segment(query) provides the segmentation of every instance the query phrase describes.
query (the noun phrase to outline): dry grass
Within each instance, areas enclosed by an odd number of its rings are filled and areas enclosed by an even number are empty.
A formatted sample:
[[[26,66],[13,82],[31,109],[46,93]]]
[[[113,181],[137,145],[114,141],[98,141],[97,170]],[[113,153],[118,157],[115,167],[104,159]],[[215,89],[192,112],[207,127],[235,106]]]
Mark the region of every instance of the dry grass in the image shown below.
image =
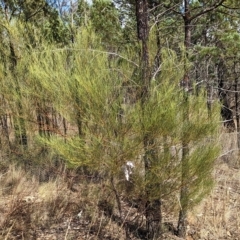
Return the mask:
[[[198,206],[192,211],[189,217],[189,235],[192,236],[192,239],[204,239],[208,240],[221,239],[239,239],[240,225],[240,216],[239,212],[240,208],[240,170],[231,168],[225,163],[221,161],[219,161],[214,171],[214,175],[216,182],[215,186],[210,195]]]
[[[119,224],[118,217],[118,210],[114,199],[114,195],[104,182],[92,182],[83,177],[72,183],[72,178],[67,177],[67,172],[61,171],[51,180],[45,182],[41,182],[31,174],[12,165],[0,173],[0,239],[39,239],[54,239],[59,240],[82,239],[143,239],[133,234],[131,234],[126,238],[125,232],[123,224]],[[223,145],[223,154],[221,158],[217,160],[213,175],[215,179],[215,186],[210,195],[199,205],[190,212],[188,220],[189,223],[187,240],[192,240],[239,239],[240,225],[240,169],[236,168],[238,156],[235,151],[231,151],[236,147],[235,135],[225,134],[222,138],[225,142]],[[138,221],[139,225],[144,222],[143,215],[138,210],[121,199],[123,218],[131,223]],[[169,222],[176,226],[177,216],[166,211],[163,213],[164,221]],[[163,239],[180,239],[173,235],[166,229]],[[172,213],[175,211],[172,207]]]
[[[110,197],[101,183],[94,183],[85,179],[78,179],[78,183],[73,188],[71,183],[71,190],[66,175],[60,174],[53,180],[46,182],[40,182],[20,168],[11,165],[8,170],[0,175],[0,239],[57,239],[61,240],[74,239],[123,239],[124,233],[123,228],[116,223],[99,208],[99,203],[104,196],[108,196],[108,201],[111,201],[111,195]]]
[[[228,134],[226,133],[222,135],[222,145],[223,153],[221,158],[217,160],[213,174],[215,181],[215,186],[210,195],[198,206],[189,214],[189,239],[199,240],[201,239],[208,240],[223,239],[221,240],[230,239],[240,239],[239,235],[240,231],[240,178],[239,159],[237,151],[236,138],[236,134],[234,133]]]

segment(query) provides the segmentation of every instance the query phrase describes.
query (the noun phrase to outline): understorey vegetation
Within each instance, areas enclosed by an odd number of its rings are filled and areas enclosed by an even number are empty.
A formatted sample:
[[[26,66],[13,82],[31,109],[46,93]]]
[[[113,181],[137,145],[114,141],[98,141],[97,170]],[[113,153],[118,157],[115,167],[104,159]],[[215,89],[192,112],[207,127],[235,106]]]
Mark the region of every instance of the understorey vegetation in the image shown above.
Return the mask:
[[[240,207],[237,201],[237,192],[239,168],[239,114],[238,85],[239,16],[237,1],[220,0],[208,1],[116,1],[101,0],[87,1],[18,1],[0,1],[0,37],[2,43],[0,49],[0,154],[1,158],[0,167],[1,196],[0,207],[0,234],[3,239],[197,239],[235,238],[239,228],[235,209]],[[221,205],[233,207],[218,210]],[[229,222],[230,228],[220,229]],[[219,218],[213,213],[219,210]],[[235,219],[236,224],[232,224],[231,219]]]

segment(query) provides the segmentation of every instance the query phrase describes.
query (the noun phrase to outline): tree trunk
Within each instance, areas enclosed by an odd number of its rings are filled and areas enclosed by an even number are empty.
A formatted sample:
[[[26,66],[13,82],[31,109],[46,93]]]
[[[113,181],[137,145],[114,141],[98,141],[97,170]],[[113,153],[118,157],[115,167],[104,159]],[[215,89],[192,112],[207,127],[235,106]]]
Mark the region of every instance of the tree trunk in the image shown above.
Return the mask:
[[[238,89],[238,74],[237,72],[238,64],[235,60],[234,65],[234,83],[235,99],[235,109],[236,123],[237,139],[238,155],[237,167],[240,167],[240,163],[239,159],[240,155],[240,124],[239,107],[239,102],[238,98],[239,94]]]
[[[188,175],[189,177],[189,165],[188,161],[189,149],[188,142],[185,142],[184,135],[185,135],[183,132],[182,147],[182,175],[181,179],[182,183],[181,182],[180,200],[181,208],[179,212],[179,216],[177,230],[178,236],[184,238],[186,235],[186,229],[187,225],[186,222],[188,210],[188,205],[189,201],[188,196],[188,188],[187,184],[189,180]]]
[[[231,109],[230,110],[229,102],[226,90],[227,90],[225,85],[224,87],[224,81],[225,75],[223,75],[227,72],[226,67],[222,59],[221,58],[218,64],[217,63],[217,68],[218,86],[218,95],[220,100],[222,104],[221,111],[221,115],[224,122],[224,126],[228,129],[229,132],[233,132],[235,129],[235,124],[233,118],[233,113]]]
[[[184,18],[185,36],[184,47],[185,45],[186,56],[184,64],[184,69],[183,86],[185,91],[188,92],[191,86],[189,74],[188,66],[187,62],[188,60],[191,41],[191,29],[190,27],[191,21],[187,19],[189,18]]]
[[[23,108],[21,100],[21,95],[19,83],[15,71],[17,64],[17,58],[13,44],[10,39],[10,41],[9,45],[10,51],[11,69],[15,82],[15,89],[17,96],[18,94],[19,99],[16,105],[17,105],[18,109],[17,108],[19,117],[18,118],[14,118],[14,124],[15,136],[16,140],[19,144],[25,148],[26,148],[28,143],[26,130],[25,121],[23,117]]]
[[[189,171],[189,164],[188,160],[189,150],[189,143],[185,138],[186,134],[183,130],[182,137],[182,165],[181,163],[182,171],[181,183],[180,200],[181,208],[179,213],[178,226],[177,228],[178,236],[184,238],[186,235],[186,224],[188,208],[189,208],[188,203],[188,186],[187,186]],[[191,46],[191,23],[189,5],[189,0],[184,0],[184,13],[183,17],[184,23],[184,32],[185,34],[184,43],[186,54],[184,65],[184,77],[182,83],[183,91],[183,99],[184,109],[182,119],[184,124],[187,124],[189,120],[189,114],[188,97],[191,84],[190,81],[188,68],[187,63],[189,55],[189,51]]]
[[[2,132],[3,130],[2,134],[3,132],[4,142],[8,143],[7,144],[7,146],[5,145],[0,147],[3,147],[4,149],[8,148],[11,149],[11,145],[10,136],[8,122],[9,115],[7,114],[5,114],[0,117],[0,121],[2,126]]]
[[[148,176],[151,175],[151,162],[156,160],[153,148],[154,148],[154,139],[146,133],[144,137],[143,141],[145,152],[144,156],[145,174],[146,180],[145,193],[146,197],[145,212],[146,219],[147,239],[157,239],[161,234],[161,203],[158,195],[155,199],[150,198],[151,192],[155,186],[148,182]],[[147,100],[149,96],[150,76],[149,58],[148,47],[148,37],[149,33],[148,24],[148,0],[136,0],[136,12],[137,28],[138,38],[142,43],[141,64],[140,62],[141,90],[141,101],[143,113],[144,116],[144,105]]]

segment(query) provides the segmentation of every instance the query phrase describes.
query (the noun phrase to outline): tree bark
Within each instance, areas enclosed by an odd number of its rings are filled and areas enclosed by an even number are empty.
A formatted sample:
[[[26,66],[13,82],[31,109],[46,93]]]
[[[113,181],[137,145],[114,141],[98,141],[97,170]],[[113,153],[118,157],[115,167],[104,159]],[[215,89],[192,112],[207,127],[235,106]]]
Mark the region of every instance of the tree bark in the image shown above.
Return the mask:
[[[181,208],[179,212],[179,217],[178,221],[177,232],[179,237],[186,237],[186,226],[187,214],[189,206],[188,201],[188,188],[187,184],[189,172],[189,164],[188,160],[189,150],[189,142],[185,138],[186,133],[183,130],[182,137],[182,164],[181,162],[182,172],[181,182],[180,200]],[[183,99],[184,109],[182,114],[183,120],[182,118],[184,124],[188,124],[189,118],[189,113],[188,98],[189,92],[191,85],[187,63],[189,56],[189,52],[191,45],[191,19],[189,5],[189,0],[184,0],[184,13],[183,17],[184,23],[184,45],[186,53],[186,56],[184,64],[184,75],[182,83],[183,91]]]
[[[19,115],[19,117],[18,118],[14,118],[14,123],[15,137],[18,143],[24,147],[25,148],[27,147],[28,141],[26,130],[25,121],[23,117],[23,108],[21,100],[21,95],[19,83],[16,75],[15,70],[17,66],[17,58],[14,47],[13,42],[12,44],[11,39],[9,45],[10,51],[11,69],[13,76],[15,79],[15,89],[16,93],[19,97],[20,100],[18,100],[17,104]]]
[[[189,72],[187,64],[188,59],[189,55],[189,51],[191,46],[191,20],[190,15],[189,2],[188,0],[184,0],[184,13],[183,17],[184,23],[184,45],[186,53],[186,56],[184,64],[184,73],[183,82],[183,86],[186,92],[188,92],[190,88],[191,82],[190,84]]]
[[[236,123],[237,139],[238,154],[238,158],[239,160],[240,152],[240,121],[239,104],[239,99],[238,82],[238,74],[237,70],[238,68],[238,64],[235,60],[234,63],[234,79],[235,77],[234,82],[235,99],[235,109]],[[238,167],[240,167],[240,162],[238,159],[237,166]]]
[[[147,239],[157,239],[161,234],[161,202],[158,195],[153,200],[150,196],[152,191],[155,186],[148,182],[148,177],[151,173],[152,161],[156,160],[153,148],[154,148],[154,139],[146,133],[145,134],[143,139],[143,143],[145,151],[144,157],[145,173],[146,182],[145,191],[146,198],[145,211],[146,223],[147,235]],[[141,101],[143,114],[144,116],[144,106],[149,96],[150,78],[149,56],[148,47],[148,37],[149,33],[148,22],[148,0],[136,0],[136,13],[137,27],[138,39],[141,41],[142,45],[141,61],[140,65],[141,67],[140,71],[141,81]]]
[[[228,129],[229,132],[233,132],[235,129],[235,124],[233,118],[233,113],[231,109],[230,108],[226,90],[224,84],[224,76],[227,71],[226,67],[222,59],[220,59],[218,64],[217,65],[217,69],[218,87],[218,94],[220,101],[222,104],[221,111],[221,115],[224,122],[224,126]]]

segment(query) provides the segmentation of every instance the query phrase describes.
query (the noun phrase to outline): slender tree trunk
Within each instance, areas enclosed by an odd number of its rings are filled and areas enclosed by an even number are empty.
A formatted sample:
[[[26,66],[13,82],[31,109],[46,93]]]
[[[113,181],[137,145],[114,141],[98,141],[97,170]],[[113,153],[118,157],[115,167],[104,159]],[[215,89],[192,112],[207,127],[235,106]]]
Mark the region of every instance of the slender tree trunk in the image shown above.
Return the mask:
[[[146,133],[143,140],[143,143],[145,151],[144,157],[145,173],[146,180],[145,193],[146,197],[145,212],[146,219],[147,237],[149,239],[157,239],[161,234],[161,202],[158,195],[155,199],[151,199],[151,191],[157,186],[152,186],[152,184],[148,182],[148,178],[151,174],[152,161],[157,161],[154,152],[154,139]],[[138,39],[142,41],[141,67],[140,71],[141,73],[141,101],[143,114],[144,116],[144,106],[149,96],[150,76],[149,58],[148,47],[148,37],[149,33],[148,24],[148,0],[136,0],[136,13],[137,25]]]
[[[83,136],[82,125],[82,117],[80,111],[80,100],[78,96],[76,98],[77,109],[76,110],[76,115],[77,119],[76,120],[77,122],[78,134],[80,138]]]
[[[42,109],[39,103],[37,103],[37,107],[36,112],[37,116],[38,132],[41,138],[42,137],[44,136],[44,120],[42,112]]]
[[[180,198],[180,202],[181,208],[179,212],[179,216],[177,230],[178,236],[184,238],[186,235],[186,231],[187,223],[186,223],[189,206],[189,192],[188,188],[189,174],[189,158],[188,160],[189,152],[189,142],[184,138],[186,138],[186,134],[183,130],[182,137],[182,157],[181,161],[182,161],[181,165],[182,169],[181,183]],[[189,116],[188,97],[188,93],[184,93],[184,97],[183,102],[184,106],[183,117],[183,123],[184,121],[186,125],[187,124]]]
[[[237,64],[238,63],[234,62],[234,71],[235,77],[234,82],[235,100],[235,104],[236,120],[237,132],[239,136],[239,134],[240,127],[239,118],[239,110],[238,95],[239,95],[238,90],[238,78],[236,70],[236,66]],[[240,150],[240,144],[239,137],[238,138],[238,147]]]
[[[157,159],[154,152],[154,139],[153,139],[146,134],[144,138],[144,143],[145,153],[144,157],[145,173],[146,183],[147,181],[145,188],[146,202],[145,207],[146,227],[147,231],[147,239],[158,239],[161,235],[161,227],[162,219],[161,206],[161,202],[160,198],[156,189],[160,189],[159,188],[158,184],[151,184],[151,182],[147,180],[152,177],[151,176],[151,171],[153,161],[156,161]],[[155,197],[156,198],[152,198],[152,191],[154,191]]]
[[[23,108],[21,100],[21,95],[19,83],[15,71],[17,64],[17,58],[13,44],[10,39],[9,48],[10,46],[10,55],[11,65],[11,69],[13,76],[15,79],[15,86],[16,94],[18,95],[19,99],[17,103],[19,117],[14,118],[15,137],[18,143],[24,147],[25,149],[27,146],[28,142],[26,130],[25,121],[23,117]]]
[[[233,132],[235,129],[235,124],[233,118],[233,113],[230,108],[229,103],[229,102],[226,90],[227,90],[225,85],[224,84],[225,74],[227,71],[226,67],[222,59],[220,59],[219,63],[217,64],[217,68],[218,86],[218,95],[220,100],[222,104],[221,111],[221,115],[224,122],[224,126],[228,129],[229,132]]]
[[[235,107],[236,123],[237,138],[238,154],[238,159],[237,166],[240,167],[240,163],[239,159],[240,155],[240,125],[239,106],[239,102],[238,97],[239,99],[238,84],[238,77],[237,70],[238,64],[235,60],[234,65],[234,73],[235,77],[234,82],[235,100]]]
[[[161,29],[160,22],[158,18],[158,8],[155,8],[153,14],[154,14],[156,29],[155,37],[156,37],[157,52],[155,56],[153,70],[153,78],[155,78],[158,74],[159,76],[160,71],[161,57],[161,46],[160,29]]]
[[[183,128],[182,139],[182,179],[180,195],[180,200],[181,208],[179,212],[178,226],[177,229],[179,237],[186,237],[186,223],[188,210],[189,206],[188,191],[188,186],[187,186],[189,171],[189,164],[188,160],[189,150],[189,143],[186,139],[186,134]],[[189,72],[187,64],[188,59],[189,55],[189,51],[191,46],[191,23],[189,5],[189,0],[184,0],[184,13],[183,17],[184,23],[184,32],[185,34],[184,43],[186,54],[184,65],[184,75],[182,83],[183,91],[183,102],[184,106],[183,117],[182,115],[184,124],[188,124],[189,118],[189,114],[188,97],[191,85],[189,76]]]
[[[2,125],[3,135],[5,138],[5,142],[6,140],[9,149],[11,149],[10,132],[9,134],[8,119],[9,115],[7,114],[5,114],[0,117],[1,126]],[[6,149],[6,146],[3,147]]]
[[[49,107],[43,102],[42,105],[39,103],[37,105],[37,119],[39,134],[41,137],[45,137],[49,139],[51,135],[51,134],[56,128],[53,123],[54,123],[54,118],[53,113],[51,117],[50,114],[50,112],[54,110],[53,109]],[[52,127],[51,125],[52,122]]]
[[[63,123],[64,137],[64,142],[66,143],[67,132],[68,128],[67,130],[67,125],[65,117],[63,117]]]
[[[188,64],[189,51],[191,46],[191,28],[190,26],[191,22],[187,17],[185,18],[184,19],[185,37],[184,43],[185,49],[186,53],[185,51],[186,56],[184,62],[184,70],[183,85],[185,91],[188,92],[190,90],[191,84],[189,75]]]

